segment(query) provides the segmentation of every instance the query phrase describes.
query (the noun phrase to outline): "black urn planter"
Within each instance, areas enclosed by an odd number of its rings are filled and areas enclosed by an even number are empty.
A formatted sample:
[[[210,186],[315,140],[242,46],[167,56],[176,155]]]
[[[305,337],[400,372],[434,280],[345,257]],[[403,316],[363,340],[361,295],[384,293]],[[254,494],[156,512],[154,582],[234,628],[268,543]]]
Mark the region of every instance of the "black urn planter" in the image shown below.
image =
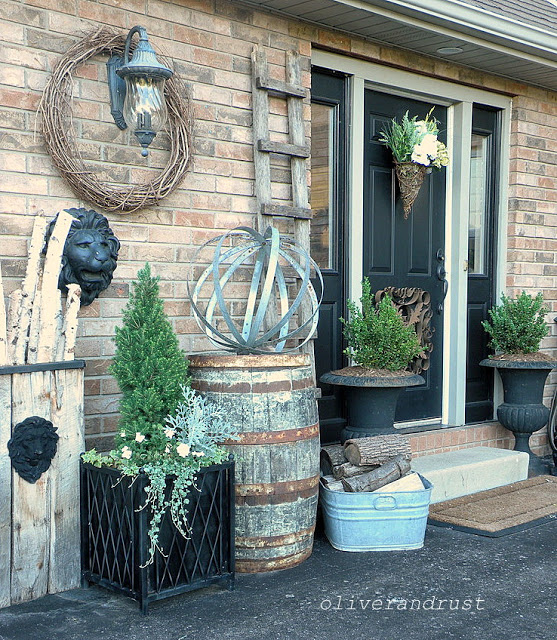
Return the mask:
[[[530,458],[529,465],[529,475],[537,475],[549,472],[547,467],[531,450],[529,446],[530,436],[544,427],[548,423],[550,411],[543,403],[543,393],[546,380],[551,370],[557,367],[557,362],[497,360],[488,358],[481,361],[479,365],[498,369],[501,378],[504,392],[504,401],[497,409],[497,417],[500,423],[514,434],[515,438],[514,450],[528,453]]]
[[[348,439],[395,433],[394,422],[397,403],[400,394],[406,387],[420,385],[425,382],[424,378],[417,374],[413,374],[394,376],[367,376],[345,375],[341,371],[335,372],[330,372],[321,376],[320,381],[325,383],[343,386],[348,410],[348,425],[341,431],[341,442]]]
[[[115,469],[95,467],[89,464],[81,463],[81,534],[82,584],[94,583],[138,600],[142,613],[147,614],[150,602],[218,583],[234,589],[234,461],[202,468],[197,475],[196,486],[189,494],[188,520],[192,535],[186,539],[176,529],[168,512],[162,518],[159,540],[164,551],[164,555],[157,550],[152,563],[147,564],[149,547],[148,529],[150,513],[148,509],[141,509],[145,499],[145,488],[149,481],[146,474],[141,473],[134,482]]]

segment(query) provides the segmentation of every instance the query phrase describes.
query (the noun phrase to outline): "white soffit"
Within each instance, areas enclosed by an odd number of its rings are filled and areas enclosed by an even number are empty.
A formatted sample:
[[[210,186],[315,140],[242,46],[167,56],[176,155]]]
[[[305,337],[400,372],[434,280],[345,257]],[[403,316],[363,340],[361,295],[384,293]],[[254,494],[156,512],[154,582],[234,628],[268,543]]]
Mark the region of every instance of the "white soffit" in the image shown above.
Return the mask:
[[[514,17],[509,9],[512,4],[509,0],[493,1],[493,5],[504,4],[507,15],[459,0],[243,0],[248,4],[321,26],[329,27],[380,43],[391,45],[484,71],[557,91],[557,13],[551,3],[547,3],[547,23],[528,21],[524,12]],[[449,55],[438,53],[438,49],[457,47],[462,51]],[[539,7],[542,0],[524,0]]]

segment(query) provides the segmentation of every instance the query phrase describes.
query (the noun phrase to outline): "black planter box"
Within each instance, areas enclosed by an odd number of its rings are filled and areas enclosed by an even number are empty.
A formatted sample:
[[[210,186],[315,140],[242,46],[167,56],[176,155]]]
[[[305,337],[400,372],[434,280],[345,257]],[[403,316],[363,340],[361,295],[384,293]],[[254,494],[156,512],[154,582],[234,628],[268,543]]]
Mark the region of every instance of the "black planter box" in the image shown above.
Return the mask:
[[[95,583],[138,600],[143,613],[147,613],[149,603],[164,598],[217,583],[223,583],[230,589],[234,588],[234,464],[232,460],[223,464],[202,468],[197,475],[196,486],[189,495],[188,518],[192,534],[187,540],[178,532],[167,511],[162,521],[159,540],[165,555],[156,550],[153,562],[147,565],[149,545],[148,533],[150,510],[140,508],[144,503],[148,477],[143,473],[133,482],[116,470],[81,463],[81,498],[82,584]]]

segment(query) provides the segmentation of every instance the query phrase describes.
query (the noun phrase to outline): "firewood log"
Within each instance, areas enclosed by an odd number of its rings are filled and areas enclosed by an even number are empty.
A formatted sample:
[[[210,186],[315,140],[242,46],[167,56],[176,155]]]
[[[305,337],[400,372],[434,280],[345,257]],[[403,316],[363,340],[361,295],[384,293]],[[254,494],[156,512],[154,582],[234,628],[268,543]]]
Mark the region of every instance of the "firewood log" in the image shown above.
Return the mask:
[[[327,445],[322,448],[320,454],[320,462],[321,470],[324,475],[332,475],[334,467],[347,463],[347,461],[344,455],[342,444],[336,444],[334,445]]]
[[[408,437],[400,434],[394,434],[392,435],[381,435],[347,440],[344,444],[344,455],[348,461],[357,466],[370,465],[379,465],[398,455],[402,455],[407,460],[411,460],[411,452],[410,443]]]
[[[351,478],[342,478],[341,481],[345,491],[350,492],[373,491],[394,481],[410,471],[410,463],[402,455],[398,455],[388,462],[373,470]]]
[[[321,481],[324,486],[330,490],[335,491],[339,491],[343,492],[344,488],[342,482],[335,480],[333,476],[329,475],[321,476]]]

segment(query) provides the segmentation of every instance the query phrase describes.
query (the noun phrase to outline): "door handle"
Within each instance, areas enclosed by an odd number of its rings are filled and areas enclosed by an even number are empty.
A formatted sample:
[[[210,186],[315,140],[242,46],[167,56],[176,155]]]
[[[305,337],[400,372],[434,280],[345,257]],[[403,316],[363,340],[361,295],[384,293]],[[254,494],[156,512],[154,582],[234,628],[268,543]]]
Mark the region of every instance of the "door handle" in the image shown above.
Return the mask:
[[[448,290],[448,282],[446,278],[445,259],[444,253],[442,249],[438,249],[436,253],[436,257],[438,264],[436,272],[438,280],[443,282],[443,291],[441,299],[437,307],[437,313],[440,314],[444,311],[444,301],[446,297]]]

